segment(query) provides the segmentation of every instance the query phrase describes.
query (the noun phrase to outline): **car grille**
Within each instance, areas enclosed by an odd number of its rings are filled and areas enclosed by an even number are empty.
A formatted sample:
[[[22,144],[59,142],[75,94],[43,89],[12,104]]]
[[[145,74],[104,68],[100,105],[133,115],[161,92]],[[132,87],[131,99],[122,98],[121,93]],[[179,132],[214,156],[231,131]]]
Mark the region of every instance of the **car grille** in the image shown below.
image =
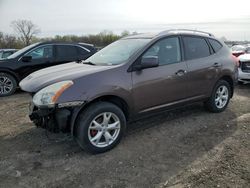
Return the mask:
[[[241,68],[242,72],[246,72],[250,73],[250,61],[246,62],[241,62]]]

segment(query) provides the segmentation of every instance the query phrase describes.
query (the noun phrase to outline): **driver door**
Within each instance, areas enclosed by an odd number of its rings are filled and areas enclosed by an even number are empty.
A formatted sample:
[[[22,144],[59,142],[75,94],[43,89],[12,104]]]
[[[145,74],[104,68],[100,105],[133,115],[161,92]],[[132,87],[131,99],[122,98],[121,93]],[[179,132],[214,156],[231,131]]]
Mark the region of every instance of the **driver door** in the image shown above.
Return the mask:
[[[155,110],[172,105],[186,98],[187,94],[187,80],[186,73],[187,67],[185,62],[181,60],[181,51],[179,37],[170,37],[162,39],[158,41],[147,50],[141,57],[152,56],[157,56],[159,60],[159,66],[151,68],[144,69],[140,71],[136,71],[132,72],[133,91],[133,96],[135,111],[139,113],[149,112],[147,111]]]
[[[54,49],[53,45],[45,45],[36,48],[24,55],[26,56],[30,56],[31,58],[31,60],[27,62],[23,62],[21,59],[22,66],[22,70],[21,71],[23,75],[21,76],[25,77],[32,73],[36,71],[53,65],[54,55]]]

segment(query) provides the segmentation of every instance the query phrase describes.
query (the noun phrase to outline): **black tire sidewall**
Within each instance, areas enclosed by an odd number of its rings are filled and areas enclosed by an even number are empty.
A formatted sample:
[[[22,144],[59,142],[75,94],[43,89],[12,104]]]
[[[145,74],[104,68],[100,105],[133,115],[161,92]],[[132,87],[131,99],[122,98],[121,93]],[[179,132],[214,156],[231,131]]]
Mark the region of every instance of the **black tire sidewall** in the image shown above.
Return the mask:
[[[13,86],[12,90],[8,93],[6,94],[0,94],[0,97],[9,96],[15,93],[17,86],[17,82],[15,78],[11,75],[7,73],[0,72],[0,76],[4,76],[9,78],[12,82]]]
[[[216,84],[216,86],[215,86],[212,94],[208,101],[206,102],[206,106],[208,110],[212,112],[217,113],[224,111],[227,107],[230,100],[231,94],[231,89],[230,85],[227,81],[223,80],[219,80]],[[228,90],[228,96],[229,94],[227,102],[223,108],[218,108],[215,103],[215,99],[217,90],[220,86],[226,86]]]
[[[95,103],[90,106],[85,110],[80,113],[77,119],[76,126],[76,140],[80,146],[82,148],[88,152],[96,154],[105,152],[115,147],[121,140],[126,130],[126,119],[123,112],[122,111],[119,107],[111,103],[107,102],[97,102],[99,103]],[[111,112],[115,114],[119,119],[121,124],[121,128],[118,136],[114,142],[110,145],[106,147],[102,148],[97,147],[91,144],[91,143],[88,137],[88,131],[91,121],[99,114],[103,113],[104,112]]]

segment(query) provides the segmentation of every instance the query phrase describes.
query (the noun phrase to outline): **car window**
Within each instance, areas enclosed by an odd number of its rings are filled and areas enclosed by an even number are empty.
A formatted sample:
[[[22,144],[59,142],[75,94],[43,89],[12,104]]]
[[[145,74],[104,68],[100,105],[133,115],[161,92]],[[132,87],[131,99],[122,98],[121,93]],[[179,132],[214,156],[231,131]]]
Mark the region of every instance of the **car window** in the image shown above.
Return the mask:
[[[6,58],[12,54],[14,53],[12,52],[3,52],[2,57],[2,58]]]
[[[211,45],[215,52],[218,52],[222,47],[222,45],[217,41],[213,39],[208,39]]]
[[[178,62],[182,61],[181,60],[180,46],[178,37],[170,37],[172,38],[167,38],[159,41],[157,42],[146,51],[146,53],[144,53],[143,57],[156,56],[158,57],[159,61],[159,65],[163,65],[170,64]]]
[[[36,50],[33,50],[27,54],[25,55],[28,56],[32,56],[32,59],[50,58],[54,57],[53,56],[53,47],[50,45],[46,45],[48,46],[44,46],[34,49]]]
[[[57,57],[65,59],[66,58],[72,58],[77,57],[77,51],[76,46],[70,45],[57,45]]]
[[[188,60],[199,58],[201,58],[206,57],[210,55],[210,52],[209,47],[205,39],[203,38],[198,37],[194,37],[184,36],[183,38],[185,54],[185,58]]]
[[[128,59],[140,49],[148,43],[151,39],[143,38],[141,39],[134,38],[130,39],[124,39],[118,40],[110,44],[97,52],[86,60],[88,63],[88,61],[93,63],[96,65],[106,66],[122,64],[122,63],[127,62]]]
[[[89,52],[84,49],[80,47],[77,47],[77,48],[79,55],[85,55],[89,53]]]

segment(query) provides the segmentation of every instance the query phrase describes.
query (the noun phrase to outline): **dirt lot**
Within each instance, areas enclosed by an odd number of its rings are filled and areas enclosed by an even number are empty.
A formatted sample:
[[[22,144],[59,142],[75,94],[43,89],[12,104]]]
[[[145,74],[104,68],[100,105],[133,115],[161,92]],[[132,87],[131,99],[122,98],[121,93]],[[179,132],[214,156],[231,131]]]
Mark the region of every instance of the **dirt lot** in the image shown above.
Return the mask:
[[[44,130],[34,127],[27,117],[29,96],[25,93],[19,92],[13,96],[0,99],[0,187],[99,187],[184,187],[250,187],[250,85],[238,87],[228,109],[219,115],[206,112],[201,104],[197,104],[140,121],[130,124],[126,136],[118,147],[107,153],[96,155],[90,155],[81,150],[70,136],[61,134],[57,135],[50,133],[48,139]]]

